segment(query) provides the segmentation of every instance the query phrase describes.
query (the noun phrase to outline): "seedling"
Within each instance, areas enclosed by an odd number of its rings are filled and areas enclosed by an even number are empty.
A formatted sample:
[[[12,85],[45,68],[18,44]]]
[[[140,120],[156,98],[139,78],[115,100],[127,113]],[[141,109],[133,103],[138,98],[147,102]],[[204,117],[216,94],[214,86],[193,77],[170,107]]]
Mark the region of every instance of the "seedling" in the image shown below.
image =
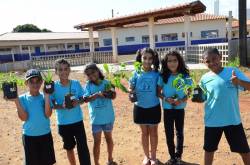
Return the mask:
[[[205,95],[210,92],[209,91],[203,87],[198,85],[198,76],[196,72],[193,72],[190,76],[189,78],[184,78],[183,74],[178,74],[178,75],[174,80],[172,86],[178,90],[183,90],[184,92],[187,96],[192,98],[191,100],[194,102],[204,102],[204,95]],[[192,83],[192,85],[190,85],[186,83],[185,79],[188,80],[190,80]],[[202,84],[204,85],[214,80],[212,79]]]
[[[71,92],[71,80],[70,83],[70,87],[69,92],[66,96],[65,94],[65,106],[67,109],[71,109],[75,106],[73,106],[73,102],[76,98],[75,97]]]
[[[43,77],[44,83],[44,92],[50,94],[52,94],[54,91],[54,82],[52,78],[53,78],[53,76],[51,72],[52,71],[47,71],[46,75],[44,72],[41,72]]]
[[[10,74],[1,74],[0,77],[0,84],[1,88],[3,91],[4,97],[6,97],[8,99],[12,99],[17,98],[17,86],[24,86],[25,82],[24,80],[18,77],[12,73],[8,73]]]

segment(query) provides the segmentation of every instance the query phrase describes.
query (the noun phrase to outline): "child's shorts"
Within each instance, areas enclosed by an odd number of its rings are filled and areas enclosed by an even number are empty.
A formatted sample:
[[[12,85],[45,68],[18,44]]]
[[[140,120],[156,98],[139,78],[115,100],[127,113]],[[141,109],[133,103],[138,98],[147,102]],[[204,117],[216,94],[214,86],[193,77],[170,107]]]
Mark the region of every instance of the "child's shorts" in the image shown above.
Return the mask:
[[[23,137],[22,137],[25,155],[25,165],[54,165],[52,164],[56,163],[54,149],[53,143],[53,139],[51,133],[46,134],[41,136],[31,136],[23,135]]]
[[[59,134],[62,138],[63,142],[63,148],[67,150],[73,150],[78,141],[78,145],[80,143],[86,143],[86,135],[83,121],[80,121],[75,123],[64,125],[58,125]]]
[[[134,112],[133,110],[134,121],[136,124],[145,125],[155,125],[160,123],[161,119],[161,108],[160,104],[156,106],[151,108],[143,108],[136,105],[134,105]]]
[[[113,129],[113,123],[107,123],[109,124],[97,125],[92,124],[92,133],[95,134],[101,132],[101,131],[106,132],[111,132]]]
[[[250,152],[247,140],[242,124],[238,124],[240,125],[233,125],[222,127],[205,127],[204,144],[204,150],[208,152],[213,152],[217,150],[218,149],[218,145],[224,131],[224,133],[226,138],[232,152],[242,153],[246,153]]]

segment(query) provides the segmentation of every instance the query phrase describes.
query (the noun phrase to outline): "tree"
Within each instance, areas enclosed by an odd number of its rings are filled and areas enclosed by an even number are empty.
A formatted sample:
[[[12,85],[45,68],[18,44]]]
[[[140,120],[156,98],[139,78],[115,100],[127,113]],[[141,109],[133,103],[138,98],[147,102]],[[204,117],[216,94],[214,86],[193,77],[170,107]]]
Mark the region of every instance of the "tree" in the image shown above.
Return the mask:
[[[25,24],[23,25],[19,25],[13,29],[13,32],[51,32],[50,30],[46,29],[42,29],[42,30],[35,25],[31,24]]]

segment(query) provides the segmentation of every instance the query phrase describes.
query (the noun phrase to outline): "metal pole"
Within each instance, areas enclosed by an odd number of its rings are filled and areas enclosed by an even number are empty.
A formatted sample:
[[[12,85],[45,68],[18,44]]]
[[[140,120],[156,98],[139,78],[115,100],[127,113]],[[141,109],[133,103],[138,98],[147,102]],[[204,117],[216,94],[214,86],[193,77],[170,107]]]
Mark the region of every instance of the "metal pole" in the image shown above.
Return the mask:
[[[246,0],[238,0],[238,5],[239,5],[238,9],[239,17],[239,51],[240,61],[240,65],[245,66],[247,66],[247,35],[246,18]]]

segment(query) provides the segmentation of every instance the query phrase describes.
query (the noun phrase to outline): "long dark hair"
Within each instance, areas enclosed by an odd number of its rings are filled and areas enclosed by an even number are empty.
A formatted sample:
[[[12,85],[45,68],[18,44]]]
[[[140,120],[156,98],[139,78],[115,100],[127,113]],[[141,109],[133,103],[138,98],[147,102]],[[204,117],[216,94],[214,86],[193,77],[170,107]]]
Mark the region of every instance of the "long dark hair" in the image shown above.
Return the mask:
[[[88,70],[94,70],[98,72],[99,73],[99,77],[102,81],[105,77],[101,71],[95,63],[90,63],[88,64],[87,64],[84,70],[84,74],[86,75]]]
[[[161,69],[161,75],[164,82],[165,83],[169,82],[168,81],[168,77],[169,78],[172,72],[170,70],[167,65],[169,55],[170,56],[175,56],[177,58],[178,62],[177,72],[183,74],[185,78],[186,77],[190,76],[189,75],[189,70],[186,65],[180,53],[179,52],[174,50],[175,51],[171,51],[166,54],[165,55],[163,59],[161,61],[162,66]]]
[[[158,72],[159,68],[160,61],[159,60],[158,53],[152,49],[150,48],[142,48],[144,49],[139,49],[136,53],[136,61],[138,62],[142,62],[141,60],[142,56],[144,53],[148,53],[152,54],[153,58],[153,70],[157,72]]]

